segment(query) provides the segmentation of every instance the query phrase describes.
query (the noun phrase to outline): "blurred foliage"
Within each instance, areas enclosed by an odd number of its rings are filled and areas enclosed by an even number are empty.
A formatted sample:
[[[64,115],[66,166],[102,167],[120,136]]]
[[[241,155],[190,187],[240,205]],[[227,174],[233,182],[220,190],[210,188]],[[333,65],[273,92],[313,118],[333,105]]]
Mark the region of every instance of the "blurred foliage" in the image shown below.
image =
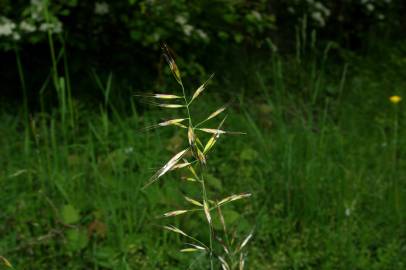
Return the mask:
[[[267,0],[248,1],[244,0],[186,1],[130,0],[116,1],[38,0],[0,0],[0,56],[5,65],[0,68],[0,80],[11,82],[10,86],[3,96],[14,96],[19,92],[20,79],[16,74],[17,66],[13,49],[20,53],[21,65],[26,71],[25,78],[29,97],[37,96],[49,74],[50,60],[50,41],[53,41],[54,53],[59,61],[58,70],[66,70],[64,65],[69,66],[69,73],[74,80],[73,91],[88,94],[92,99],[99,93],[74,89],[94,89],[92,81],[82,75],[93,69],[103,78],[112,72],[117,85],[124,85],[121,93],[126,96],[134,90],[162,86],[166,81],[164,60],[159,58],[159,49],[162,42],[169,44],[184,75],[196,82],[206,77],[208,72],[227,72],[242,65],[241,59],[249,55],[265,52],[291,52],[300,47],[308,46],[316,41],[320,47],[324,47],[324,41],[335,41],[336,46],[357,49],[373,45],[373,34],[380,40],[386,37],[401,36],[404,23],[403,15],[405,8],[404,0],[319,1],[311,0],[289,0],[285,1]],[[66,59],[62,62],[63,54]]]
[[[146,0],[109,1],[83,1],[39,0],[23,1],[0,0],[0,8],[3,12],[0,17],[0,44],[2,48],[10,48],[11,43],[35,43],[43,40],[48,32],[59,33],[64,29],[72,46],[95,49],[113,42],[133,47],[159,48],[160,41],[169,41],[176,49],[209,44],[221,48],[225,44],[242,44],[262,48],[276,49],[274,42],[280,32],[287,30],[305,17],[308,18],[310,28],[326,29],[326,34],[335,29],[332,39],[336,39],[344,35],[360,35],[370,28],[378,25],[400,29],[400,20],[403,7],[401,0],[320,1],[310,0],[290,0],[286,1],[264,0],[250,1],[244,0],[188,1],[184,0],[168,1]]]

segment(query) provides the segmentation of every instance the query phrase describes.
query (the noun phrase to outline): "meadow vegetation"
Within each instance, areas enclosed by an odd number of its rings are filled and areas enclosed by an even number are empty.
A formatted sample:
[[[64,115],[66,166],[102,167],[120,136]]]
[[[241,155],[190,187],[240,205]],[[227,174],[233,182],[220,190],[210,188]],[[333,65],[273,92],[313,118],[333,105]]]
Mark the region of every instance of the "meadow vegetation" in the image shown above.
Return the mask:
[[[230,237],[241,240],[252,231],[254,236],[246,246],[246,269],[404,269],[406,265],[406,139],[405,101],[395,102],[389,98],[394,95],[406,98],[405,57],[406,43],[399,43],[391,47],[378,47],[362,56],[328,46],[318,50],[300,50],[289,56],[273,53],[238,58],[237,65],[222,62],[224,73],[217,72],[215,79],[191,109],[198,119],[203,119],[219,108],[228,100],[228,117],[223,129],[243,131],[247,135],[229,138],[220,137],[213,150],[205,176],[208,193],[217,199],[244,191],[253,195],[248,199],[225,205],[222,210]],[[167,174],[164,183],[158,181],[145,190],[141,189],[152,174],[183,148],[188,134],[170,126],[159,129],[143,129],[165,120],[184,117],[177,112],[148,107],[139,96],[117,96],[114,102],[109,98],[125,86],[115,83],[113,76],[92,76],[94,83],[103,94],[103,102],[91,104],[77,100],[70,95],[70,78],[65,74],[58,74],[54,68],[50,81],[57,93],[58,106],[51,108],[43,103],[37,112],[29,112],[27,107],[4,103],[0,107],[0,203],[0,259],[11,263],[15,269],[208,269],[207,256],[202,252],[182,253],[184,238],[161,227],[173,225],[209,243],[206,222],[207,216],[195,214],[163,219],[162,214],[185,206],[184,194],[200,194],[192,182],[181,179],[186,175],[176,171]],[[183,77],[187,96],[191,96],[196,87]],[[219,220],[213,220],[212,229],[220,232],[223,226]],[[156,92],[173,89],[170,84]],[[182,91],[171,90],[171,94],[182,95]],[[139,90],[143,86],[126,85]]]

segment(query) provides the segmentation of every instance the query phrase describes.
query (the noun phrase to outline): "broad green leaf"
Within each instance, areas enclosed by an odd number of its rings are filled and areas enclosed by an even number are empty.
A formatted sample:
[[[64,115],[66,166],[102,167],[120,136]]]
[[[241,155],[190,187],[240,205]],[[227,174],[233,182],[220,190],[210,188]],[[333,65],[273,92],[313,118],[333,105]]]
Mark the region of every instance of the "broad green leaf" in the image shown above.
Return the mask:
[[[79,213],[72,205],[68,204],[68,205],[63,206],[62,211],[62,219],[64,223],[69,224],[73,224],[78,222],[80,218]]]

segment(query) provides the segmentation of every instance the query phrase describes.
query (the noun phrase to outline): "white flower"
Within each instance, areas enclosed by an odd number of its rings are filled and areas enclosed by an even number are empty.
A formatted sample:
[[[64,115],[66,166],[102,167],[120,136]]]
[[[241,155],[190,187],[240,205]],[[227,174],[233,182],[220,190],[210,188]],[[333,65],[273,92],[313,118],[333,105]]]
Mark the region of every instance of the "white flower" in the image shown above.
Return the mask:
[[[43,1],[41,0],[32,0],[30,1],[32,6],[41,6],[42,8],[43,4]]]
[[[132,147],[128,147],[124,149],[124,153],[127,154],[129,154],[133,152],[134,150],[134,148]]]
[[[208,40],[209,42],[209,38],[207,34],[207,33],[200,29],[199,29],[197,30],[196,31],[197,35],[203,40],[207,42]]]
[[[374,5],[373,5],[369,3],[369,5],[368,3],[366,7],[367,9],[367,10],[371,12],[375,9]]]
[[[98,15],[104,15],[108,13],[109,13],[109,5],[105,2],[96,2],[94,8],[94,13]]]
[[[18,41],[22,38],[21,37],[19,33],[15,32],[14,31],[12,38],[14,39],[12,40]]]
[[[194,27],[191,25],[187,24],[183,26],[183,32],[184,32],[186,36],[190,36],[192,31],[194,30]]]
[[[12,21],[9,19],[5,17],[0,17],[0,36],[8,36],[12,35],[14,30],[16,26],[16,24]]]
[[[352,211],[351,210],[350,208],[346,208],[345,210],[345,214],[348,218],[350,216]]]
[[[183,25],[185,25],[187,22],[187,18],[183,16],[179,15],[177,16],[176,16],[175,20],[178,24]]]
[[[57,21],[53,23],[46,23],[48,22],[41,23],[39,27],[39,31],[46,32],[51,31],[53,33],[61,33],[62,31],[62,23],[59,21]]]
[[[259,22],[262,18],[262,17],[260,13],[258,11],[254,10],[250,13],[255,17],[255,20],[256,18]]]
[[[311,15],[312,19],[318,23],[321,27],[325,26],[325,21],[321,13],[322,12],[313,12]]]
[[[36,26],[25,21],[22,21],[19,25],[20,30],[22,30],[24,32],[30,33],[35,31],[36,30]]]
[[[160,39],[160,34],[156,32],[154,32],[152,36],[153,40],[156,42],[158,42]]]
[[[31,18],[36,21],[39,21],[43,19],[43,15],[45,6],[45,4],[43,0],[31,0]]]
[[[52,24],[44,22],[45,23],[41,23],[39,27],[39,31],[46,32],[52,28]]]
[[[62,23],[59,21],[57,21],[53,26],[53,33],[61,33],[62,31]]]

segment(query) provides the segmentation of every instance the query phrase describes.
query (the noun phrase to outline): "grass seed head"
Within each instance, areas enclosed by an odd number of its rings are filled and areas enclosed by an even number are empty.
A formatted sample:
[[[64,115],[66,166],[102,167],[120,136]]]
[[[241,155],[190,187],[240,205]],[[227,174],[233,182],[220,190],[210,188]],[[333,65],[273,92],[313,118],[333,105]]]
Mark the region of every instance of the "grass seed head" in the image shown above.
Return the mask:
[[[203,204],[200,202],[189,197],[185,196],[185,200],[193,204],[194,205],[201,207],[203,207]]]
[[[204,210],[206,218],[209,224],[211,224],[212,219],[211,218],[209,207],[207,202],[205,200],[203,204],[204,206]]]
[[[178,153],[174,156],[160,169],[149,179],[147,183],[143,188],[144,189],[150,185],[155,182],[166,173],[172,169],[187,152],[188,152],[189,148],[187,148]]]
[[[168,225],[170,226],[164,226],[165,229],[169,230],[182,235],[187,236],[188,236],[187,234],[178,228],[172,225]]]
[[[214,74],[211,74],[209,78],[197,89],[193,95],[191,100],[190,103],[194,100],[204,91],[207,86],[208,82],[213,78]]]
[[[166,126],[178,124],[186,120],[186,118],[182,118],[180,119],[173,119],[162,122],[157,125],[161,126]]]
[[[171,217],[183,214],[188,212],[188,210],[177,210],[169,212],[168,212],[162,215],[165,217]]]
[[[173,75],[179,84],[183,86],[180,72],[178,68],[170,50],[166,44],[164,44],[162,45],[163,55],[168,64]]]

